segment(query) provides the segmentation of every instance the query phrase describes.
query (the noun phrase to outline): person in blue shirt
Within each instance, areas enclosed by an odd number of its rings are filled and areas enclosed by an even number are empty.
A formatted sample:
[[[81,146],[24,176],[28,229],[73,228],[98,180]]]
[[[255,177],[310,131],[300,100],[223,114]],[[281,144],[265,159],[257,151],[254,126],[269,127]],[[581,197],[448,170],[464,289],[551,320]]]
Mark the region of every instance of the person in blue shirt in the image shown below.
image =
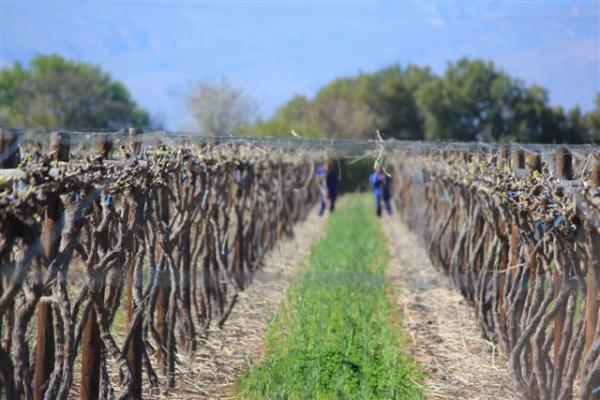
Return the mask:
[[[370,176],[369,180],[375,200],[376,210],[377,216],[381,216],[382,212],[382,202],[388,215],[392,215],[392,209],[390,201],[391,199],[391,177],[385,173],[383,168],[380,164]]]
[[[316,170],[316,175],[319,186],[320,198],[320,205],[319,214],[321,217],[324,213],[327,205],[327,199],[329,202],[329,209],[332,213],[335,209],[335,203],[338,193],[338,176],[337,171],[333,163],[326,162]]]

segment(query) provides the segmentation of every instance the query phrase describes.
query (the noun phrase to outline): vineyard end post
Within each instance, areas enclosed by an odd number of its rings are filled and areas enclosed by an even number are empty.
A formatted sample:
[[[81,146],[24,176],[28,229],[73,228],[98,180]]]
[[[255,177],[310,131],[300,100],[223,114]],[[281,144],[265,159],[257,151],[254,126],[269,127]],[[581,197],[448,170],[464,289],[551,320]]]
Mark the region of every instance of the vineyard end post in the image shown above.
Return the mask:
[[[129,150],[132,154],[132,155],[137,157],[141,153],[142,145],[139,137],[137,137],[143,133],[143,131],[141,128],[129,128],[128,135],[128,144]]]
[[[18,164],[19,149],[18,142],[18,136],[15,130],[3,128],[0,128],[0,166],[3,168],[16,168]]]
[[[109,135],[105,134],[99,136],[96,142],[96,152],[105,160],[109,158],[111,152],[113,147],[112,139]]]
[[[40,400],[44,398],[44,387],[54,368],[55,351],[54,344],[53,314],[51,304],[47,302],[38,304],[37,315],[36,348],[35,353],[33,395],[34,400]],[[49,198],[42,228],[41,239],[45,264],[49,265],[56,255],[60,241],[59,237],[61,229],[60,223],[63,213],[63,206],[58,194],[52,194]],[[60,161],[65,162],[69,161],[70,137],[67,133],[59,132],[54,132],[51,137],[49,150],[52,161],[56,162]],[[51,291],[45,291],[44,295],[49,295]]]
[[[573,179],[573,174],[572,155],[569,149],[565,146],[558,146],[555,151],[555,169],[556,177],[565,181],[569,181]],[[558,311],[554,319],[554,341],[553,345],[554,355],[554,359],[558,360],[562,338],[566,315],[566,305],[563,305]],[[563,270],[561,275],[558,270],[554,270],[552,277],[555,296],[557,298],[561,290],[562,274],[566,274],[568,272]]]
[[[133,319],[136,307],[134,296],[134,292],[135,270],[136,260],[134,256],[136,254],[137,240],[134,236],[131,251],[131,255],[127,269],[126,288],[127,320],[127,326],[133,329],[132,336],[126,351],[126,356],[132,371],[133,386],[128,399],[135,400],[141,400],[142,396],[142,354],[143,350],[142,333],[142,325],[132,326]],[[129,128],[129,144],[130,150],[137,157],[140,151],[140,144],[136,136],[142,133],[142,130],[137,128]],[[130,212],[129,218],[132,219],[136,217]]]

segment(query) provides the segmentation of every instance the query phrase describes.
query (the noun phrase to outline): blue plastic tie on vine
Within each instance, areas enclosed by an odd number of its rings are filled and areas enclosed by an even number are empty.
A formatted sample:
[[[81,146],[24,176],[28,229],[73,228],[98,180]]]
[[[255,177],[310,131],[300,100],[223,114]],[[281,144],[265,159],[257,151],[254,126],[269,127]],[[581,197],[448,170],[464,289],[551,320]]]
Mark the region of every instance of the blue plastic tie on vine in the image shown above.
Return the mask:
[[[26,182],[22,180],[20,180],[18,184],[18,188],[17,188],[19,192],[22,192],[26,190],[28,186]]]
[[[540,219],[541,220],[536,220],[534,223],[537,229],[535,230],[534,234],[536,238],[536,240],[541,240],[540,231],[540,230],[543,232],[548,230],[548,226],[547,225],[544,221]]]
[[[596,388],[592,390],[592,394],[600,394],[600,386],[596,387]]]
[[[111,194],[107,194],[104,199],[104,204],[107,205],[112,205],[113,201],[113,195]]]
[[[236,183],[241,184],[242,182],[242,173],[241,169],[236,169],[234,173]]]
[[[562,221],[562,217],[560,213],[556,213],[554,221],[554,225],[559,225]]]

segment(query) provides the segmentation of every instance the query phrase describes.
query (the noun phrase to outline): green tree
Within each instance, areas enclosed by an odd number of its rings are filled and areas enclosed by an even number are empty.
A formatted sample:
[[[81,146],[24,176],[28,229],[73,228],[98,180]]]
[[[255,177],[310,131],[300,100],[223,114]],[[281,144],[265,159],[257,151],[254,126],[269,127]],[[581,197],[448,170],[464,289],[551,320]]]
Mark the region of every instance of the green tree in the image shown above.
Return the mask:
[[[400,139],[422,139],[424,134],[424,116],[419,108],[415,98],[415,93],[421,85],[431,79],[432,75],[429,69],[411,65],[403,70],[398,64],[370,74],[361,74],[356,77],[338,79],[321,88],[313,100],[298,95],[276,111],[274,117],[266,121],[260,119],[255,126],[256,133],[272,136],[288,136],[291,129],[308,137],[371,137],[377,128],[388,136]]]
[[[9,126],[78,129],[117,129],[129,126],[149,127],[150,119],[147,113],[136,104],[123,84],[114,80],[97,66],[67,60],[57,55],[39,55],[34,58],[28,70],[17,62],[10,68],[3,69],[0,87],[0,114],[2,125]]]
[[[600,93],[598,93],[595,100],[595,109],[585,115],[584,119],[584,123],[586,134],[586,141],[591,142],[596,144],[600,144]]]
[[[339,104],[340,100],[350,105],[349,109],[360,110],[360,123],[357,128],[355,119],[346,118],[346,124],[339,126],[336,136],[358,136],[371,137],[375,129],[385,132],[387,136],[402,139],[422,139],[424,130],[424,117],[417,104],[415,97],[416,90],[432,77],[428,68],[420,68],[411,64],[405,71],[398,65],[393,65],[371,74],[361,74],[357,77],[336,80],[319,91],[314,101],[316,107],[334,102]],[[323,114],[320,119],[326,121],[329,115]]]
[[[254,133],[262,136],[279,137],[290,137],[291,129],[305,137],[310,137],[315,138],[322,137],[322,132],[315,114],[313,111],[310,100],[306,97],[297,95],[276,110],[275,114],[272,118],[265,120],[259,118],[249,133]]]
[[[493,63],[463,58],[449,65],[443,77],[435,78],[422,86],[417,95],[419,104],[426,116],[426,139],[463,140],[480,140],[558,143],[563,142],[579,142],[583,140],[580,132],[561,108],[550,108],[547,90],[536,85],[528,87],[521,81],[496,68]]]
[[[509,129],[515,112],[513,108],[515,97],[520,95],[522,90],[520,83],[512,80],[506,75],[496,70],[492,62],[485,63],[480,60],[471,61],[467,59],[461,59],[457,63],[449,64],[443,78],[436,78],[421,87],[417,95],[419,103],[426,115],[426,139],[443,139],[474,140],[487,136],[496,138]]]
[[[536,85],[529,86],[499,69],[491,62],[464,58],[449,64],[443,76],[435,76],[428,67],[394,65],[369,74],[362,73],[355,77],[336,79],[320,89],[312,100],[299,95],[277,110],[273,118],[259,121],[253,128],[259,134],[273,136],[289,136],[291,128],[307,137],[371,137],[377,128],[386,136],[406,140],[458,140],[467,141],[480,140],[504,142],[580,143],[600,141],[600,93],[596,101],[597,109],[583,116],[578,107],[567,112],[559,107],[550,107],[547,89]]]

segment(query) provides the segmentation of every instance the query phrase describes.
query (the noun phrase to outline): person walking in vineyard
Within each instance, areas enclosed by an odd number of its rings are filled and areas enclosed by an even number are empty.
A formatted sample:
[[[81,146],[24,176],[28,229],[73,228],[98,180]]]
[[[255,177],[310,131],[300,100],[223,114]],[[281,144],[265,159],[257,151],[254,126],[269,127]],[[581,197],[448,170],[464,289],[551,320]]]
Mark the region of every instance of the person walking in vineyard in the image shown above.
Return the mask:
[[[375,171],[370,175],[369,180],[375,200],[376,209],[376,213],[379,218],[382,214],[382,202],[388,215],[392,215],[392,209],[390,201],[391,199],[391,177],[384,170],[381,164],[375,166]]]
[[[327,201],[329,201],[329,211],[332,212],[335,210],[335,202],[337,198],[338,176],[335,166],[332,162],[324,162],[323,165],[318,168],[316,172],[317,181],[319,185],[320,203],[319,215],[322,216],[324,213],[327,205]]]

